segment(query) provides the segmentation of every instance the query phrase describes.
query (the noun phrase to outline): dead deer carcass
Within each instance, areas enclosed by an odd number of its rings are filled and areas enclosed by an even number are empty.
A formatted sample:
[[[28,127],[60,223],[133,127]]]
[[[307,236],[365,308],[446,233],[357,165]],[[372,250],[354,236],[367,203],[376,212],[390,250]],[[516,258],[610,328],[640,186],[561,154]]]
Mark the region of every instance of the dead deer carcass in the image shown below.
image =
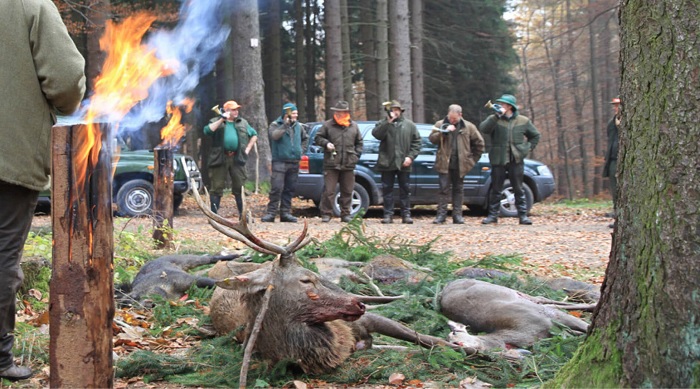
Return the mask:
[[[511,347],[528,347],[540,339],[550,335],[550,329],[556,324],[561,324],[577,332],[586,332],[589,324],[556,308],[582,309],[591,306],[570,305],[527,295],[509,288],[474,279],[460,279],[451,282],[443,289],[440,300],[440,312],[449,319],[462,324],[475,333],[485,333],[481,335],[470,335],[462,328],[454,323],[449,323],[453,330],[448,340],[480,350],[497,348],[504,349]]]
[[[243,274],[233,276],[217,282],[217,288],[210,304],[212,320],[219,331],[234,330],[242,317],[245,325],[244,337],[248,343],[255,334],[255,327],[260,329],[253,342],[254,348],[262,358],[275,362],[283,360],[292,360],[307,373],[315,374],[328,371],[342,364],[356,348],[358,342],[371,343],[370,333],[377,332],[429,347],[450,344],[436,337],[418,334],[399,323],[377,315],[365,314],[365,307],[360,296],[350,294],[299,264],[294,253],[308,242],[308,223],[304,223],[303,231],[298,238],[286,246],[279,246],[256,237],[247,227],[247,216],[244,209],[240,222],[236,224],[211,212],[199,195],[194,193],[200,208],[209,218],[209,223],[217,230],[234,239],[239,240],[258,252],[279,255],[271,264]],[[371,301],[388,299],[369,296],[363,299]],[[261,325],[255,325],[262,315]]]

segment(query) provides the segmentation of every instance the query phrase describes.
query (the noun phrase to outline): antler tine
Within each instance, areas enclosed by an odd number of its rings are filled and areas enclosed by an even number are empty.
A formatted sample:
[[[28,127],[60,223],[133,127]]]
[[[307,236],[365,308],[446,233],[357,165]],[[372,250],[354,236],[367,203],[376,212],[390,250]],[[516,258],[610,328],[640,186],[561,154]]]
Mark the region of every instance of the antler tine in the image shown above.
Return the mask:
[[[288,251],[286,248],[260,239],[249,230],[247,223],[248,217],[246,212],[242,212],[239,223],[235,223],[211,211],[210,207],[206,205],[197,190],[194,191],[195,198],[200,209],[209,219],[211,225],[220,232],[230,237],[243,243],[257,251],[275,254],[282,254]],[[227,229],[221,230],[211,223],[212,221],[222,226],[228,227]],[[205,186],[205,194],[208,198],[208,191]],[[238,234],[231,233],[234,231]]]
[[[211,226],[218,231],[227,236],[235,240],[240,241],[245,244],[249,247],[254,250],[265,254],[276,255],[280,253],[269,250],[259,246],[255,244],[246,238],[236,231],[228,228],[222,225],[211,219],[207,220]]]

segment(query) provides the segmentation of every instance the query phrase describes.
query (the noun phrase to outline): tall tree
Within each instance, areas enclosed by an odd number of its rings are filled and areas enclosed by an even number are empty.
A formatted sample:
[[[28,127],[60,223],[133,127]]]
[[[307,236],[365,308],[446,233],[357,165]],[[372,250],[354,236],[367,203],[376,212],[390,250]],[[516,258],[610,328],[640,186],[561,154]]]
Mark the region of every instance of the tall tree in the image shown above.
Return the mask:
[[[341,18],[340,0],[327,0],[324,2],[325,8],[325,14],[324,25],[326,37],[326,115],[329,115],[329,108],[333,106],[340,100],[344,100],[343,91],[343,68]]]
[[[411,0],[411,70],[411,77],[413,104],[412,110],[413,114],[413,120],[417,122],[425,122],[424,76],[423,67],[423,0]]]
[[[303,120],[306,116],[306,108],[303,100],[307,94],[306,79],[306,53],[304,19],[304,8],[302,0],[296,0],[294,3],[294,8],[295,56],[295,67],[296,71],[295,84],[295,101],[299,110],[299,118]]]
[[[559,373],[550,387],[700,387],[700,333],[698,319],[700,308],[700,230],[698,205],[700,201],[700,155],[697,141],[700,137],[700,124],[693,119],[700,108],[700,79],[697,75],[699,66],[696,28],[700,4],[682,0],[668,0],[651,4],[644,0],[623,0],[620,7],[622,98],[624,103],[618,164],[620,211],[613,236],[612,249],[599,304],[594,314],[588,336],[576,355]]]
[[[280,0],[261,0],[260,9],[264,10],[261,15],[261,21],[263,34],[262,51],[264,59],[263,64],[263,69],[265,92],[265,104],[267,117],[272,120],[278,116],[282,106],[282,69],[281,38],[281,13]]]
[[[360,0],[360,19],[364,21],[360,27],[360,37],[362,45],[362,73],[364,84],[364,90],[366,114],[366,118],[370,120],[380,118],[382,114],[381,102],[379,98],[378,86],[377,67],[376,32],[376,23],[374,23],[376,16],[374,2],[373,0]]]
[[[257,4],[257,0],[239,0],[232,3],[233,11],[232,21],[233,53],[232,57],[233,65],[234,93],[238,103],[242,105],[242,115],[258,133],[258,148],[260,168],[258,173],[261,180],[268,180],[270,173],[270,148],[267,133],[268,122],[265,112],[264,85],[263,85],[259,19]],[[250,177],[255,177],[256,163],[250,163],[246,166]]]
[[[388,33],[389,29],[388,18],[388,4],[387,0],[377,0],[376,5],[376,43],[377,81],[378,79],[377,92],[379,101],[384,102],[391,98],[389,80],[390,80],[389,69],[389,42]]]
[[[390,39],[391,43],[390,56],[390,65],[391,73],[390,78],[391,98],[399,100],[406,111],[404,115],[409,118],[412,118],[412,103],[413,105],[411,86],[411,58],[409,16],[408,0],[396,0],[391,2],[389,9]]]
[[[343,78],[343,99],[349,102],[351,111],[353,111],[354,104],[353,93],[352,61],[352,57],[350,47],[350,27],[349,23],[350,19],[348,13],[348,4],[347,0],[340,0],[341,18],[341,38],[342,46]]]

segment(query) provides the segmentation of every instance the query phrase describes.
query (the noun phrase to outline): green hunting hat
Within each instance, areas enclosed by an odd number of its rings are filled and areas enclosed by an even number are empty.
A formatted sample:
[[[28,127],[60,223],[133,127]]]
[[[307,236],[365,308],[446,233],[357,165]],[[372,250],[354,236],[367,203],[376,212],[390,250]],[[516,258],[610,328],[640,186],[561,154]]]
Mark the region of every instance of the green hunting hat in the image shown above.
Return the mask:
[[[504,103],[509,105],[513,107],[514,110],[518,110],[518,108],[516,104],[516,100],[515,96],[508,94],[503,94],[501,97],[496,100],[496,102]]]

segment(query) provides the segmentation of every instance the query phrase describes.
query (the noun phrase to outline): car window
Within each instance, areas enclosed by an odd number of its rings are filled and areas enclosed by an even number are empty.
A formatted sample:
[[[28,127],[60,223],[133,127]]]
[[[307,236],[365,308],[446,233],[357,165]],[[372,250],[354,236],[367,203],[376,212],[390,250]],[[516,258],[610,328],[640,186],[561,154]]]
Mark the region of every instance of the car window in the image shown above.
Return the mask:
[[[433,144],[428,138],[431,131],[431,127],[424,127],[422,126],[418,128],[421,138],[421,148],[420,155],[437,155],[437,145]]]
[[[375,154],[379,153],[379,149],[380,141],[375,138],[372,134],[372,130],[368,130],[364,133],[363,142],[363,153],[370,154]]]

